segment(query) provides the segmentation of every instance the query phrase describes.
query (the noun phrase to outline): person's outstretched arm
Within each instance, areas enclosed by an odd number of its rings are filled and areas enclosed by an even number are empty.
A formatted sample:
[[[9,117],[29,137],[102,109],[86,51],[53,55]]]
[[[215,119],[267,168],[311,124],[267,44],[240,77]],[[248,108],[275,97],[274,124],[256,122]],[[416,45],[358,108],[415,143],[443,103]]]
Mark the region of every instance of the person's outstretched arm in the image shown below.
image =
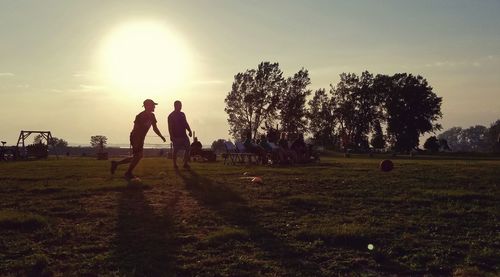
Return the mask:
[[[153,130],[163,141],[164,142],[166,142],[166,140],[164,136],[163,136],[158,128],[156,123],[154,123],[152,124]]]
[[[189,133],[189,137],[192,137],[192,132],[190,127],[185,116],[184,117],[186,128],[187,129]]]

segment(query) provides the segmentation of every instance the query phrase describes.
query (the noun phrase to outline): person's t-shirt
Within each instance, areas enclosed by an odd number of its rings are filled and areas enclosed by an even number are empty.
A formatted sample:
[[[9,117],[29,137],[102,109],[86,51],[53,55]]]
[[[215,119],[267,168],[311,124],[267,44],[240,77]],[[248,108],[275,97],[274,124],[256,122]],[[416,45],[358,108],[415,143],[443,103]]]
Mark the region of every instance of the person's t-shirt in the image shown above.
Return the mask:
[[[260,143],[260,147],[261,146],[267,151],[272,151],[272,147],[271,146],[266,140],[262,140]]]
[[[302,151],[303,150],[307,147],[306,146],[304,141],[300,139],[296,139],[292,144],[290,148],[293,150],[297,151],[298,150]]]
[[[251,138],[246,138],[246,140],[244,142],[244,146],[247,148],[251,148],[253,145]]]
[[[142,139],[144,139],[152,124],[156,124],[157,122],[154,113],[144,111],[136,115],[134,122],[134,127],[132,131],[132,135],[139,137]]]
[[[288,141],[287,139],[280,139],[279,142],[279,146],[286,150],[290,149],[289,148]]]
[[[173,111],[168,117],[168,125],[170,137],[177,138],[182,138],[187,137],[186,130],[188,125],[187,122],[185,114],[183,112],[179,112]]]

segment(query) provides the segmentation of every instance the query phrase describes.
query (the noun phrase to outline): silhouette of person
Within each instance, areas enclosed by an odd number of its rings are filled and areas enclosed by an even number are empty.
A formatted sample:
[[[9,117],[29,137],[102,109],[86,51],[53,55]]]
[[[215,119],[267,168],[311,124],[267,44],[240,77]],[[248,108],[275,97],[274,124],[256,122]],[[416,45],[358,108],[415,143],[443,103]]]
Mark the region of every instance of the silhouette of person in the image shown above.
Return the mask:
[[[165,142],[166,140],[159,130],[156,125],[157,121],[154,114],[155,107],[157,103],[150,99],[146,99],[143,103],[144,111],[136,115],[134,122],[134,127],[130,134],[130,144],[132,148],[133,156],[124,159],[119,161],[111,161],[111,174],[114,174],[118,166],[118,165],[130,163],[129,167],[124,176],[125,178],[129,180],[135,177],[132,172],[139,162],[143,156],[144,141],[147,133],[152,125],[153,127],[153,131]]]
[[[170,139],[173,145],[173,156],[172,154],[174,168],[177,169],[177,152],[180,150],[184,150],[183,168],[188,169],[191,167],[188,165],[189,158],[190,142],[188,136],[185,134],[187,129],[190,138],[192,134],[189,124],[187,122],[185,114],[181,112],[182,106],[182,102],[178,100],[174,102],[174,111],[169,114],[168,119],[168,127],[169,131]]]
[[[296,138],[290,147],[291,151],[292,150],[296,153],[298,161],[301,162],[306,162],[307,160],[307,146],[305,143],[304,139],[303,134],[299,134],[297,140]]]
[[[194,137],[193,140],[193,142],[190,147],[190,154],[193,155],[198,155],[202,156],[202,145],[200,141],[199,141],[197,137]]]
[[[268,160],[267,159],[267,154],[265,149],[261,146],[260,145],[260,141],[257,143],[252,140],[252,134],[249,130],[246,133],[246,138],[244,142],[245,149],[250,152],[256,154],[260,159],[262,163],[263,164],[267,164]]]

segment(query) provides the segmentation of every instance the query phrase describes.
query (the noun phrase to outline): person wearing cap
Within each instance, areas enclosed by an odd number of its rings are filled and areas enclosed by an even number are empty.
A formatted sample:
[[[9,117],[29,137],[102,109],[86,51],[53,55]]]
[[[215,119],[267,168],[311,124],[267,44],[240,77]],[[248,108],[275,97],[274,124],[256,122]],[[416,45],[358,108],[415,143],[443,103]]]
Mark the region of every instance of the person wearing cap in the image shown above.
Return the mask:
[[[188,163],[189,159],[190,142],[188,136],[185,134],[187,129],[190,138],[192,134],[189,124],[187,122],[185,114],[181,112],[182,106],[182,102],[178,100],[174,102],[174,111],[169,114],[168,119],[168,127],[169,131],[170,139],[173,145],[173,156],[172,154],[174,168],[177,169],[177,153],[180,149],[185,151],[183,160],[184,164],[183,167],[188,170],[190,167]]]
[[[132,148],[133,156],[124,159],[120,161],[111,161],[111,174],[114,174],[119,164],[125,164],[129,163],[129,167],[125,174],[125,179],[131,179],[135,177],[132,172],[139,162],[143,156],[143,150],[145,137],[149,130],[152,125],[153,127],[153,131],[165,142],[166,140],[159,130],[156,125],[157,121],[154,114],[155,107],[157,103],[150,99],[146,99],[143,103],[144,111],[136,115],[134,122],[134,127],[130,134],[130,144]]]

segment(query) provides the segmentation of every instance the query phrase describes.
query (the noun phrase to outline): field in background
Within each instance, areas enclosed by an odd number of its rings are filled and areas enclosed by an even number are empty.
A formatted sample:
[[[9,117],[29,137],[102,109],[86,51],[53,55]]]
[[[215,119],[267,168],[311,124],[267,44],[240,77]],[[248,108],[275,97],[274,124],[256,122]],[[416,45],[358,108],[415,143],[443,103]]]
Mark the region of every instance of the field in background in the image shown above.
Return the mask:
[[[500,219],[499,160],[419,159],[395,159],[395,169],[387,174],[376,169],[380,158],[323,157],[320,164],[292,167],[226,166],[221,163],[194,163],[191,171],[173,171],[170,160],[162,158],[145,158],[135,172],[143,181],[142,187],[130,186],[121,178],[126,168],[120,168],[113,179],[109,174],[109,162],[83,158],[7,163],[0,163],[0,272],[14,274],[53,274],[162,275],[256,276],[260,275],[329,276],[340,273],[393,274],[471,274],[477,272],[494,275],[500,272]],[[251,183],[248,176],[262,176],[264,184]]]

